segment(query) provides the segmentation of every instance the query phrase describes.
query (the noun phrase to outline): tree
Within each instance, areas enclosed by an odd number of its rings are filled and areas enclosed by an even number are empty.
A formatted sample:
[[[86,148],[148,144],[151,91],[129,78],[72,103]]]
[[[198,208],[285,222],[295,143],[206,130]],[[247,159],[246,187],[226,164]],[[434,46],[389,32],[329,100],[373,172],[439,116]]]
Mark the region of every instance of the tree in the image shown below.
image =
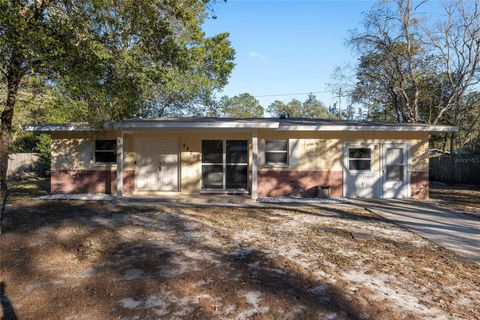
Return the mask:
[[[288,110],[287,104],[284,103],[284,102],[277,100],[274,101],[274,102],[270,104],[267,108],[268,113],[273,116],[276,117],[278,117],[282,115],[288,115],[291,110]]]
[[[221,117],[263,117],[264,112],[264,108],[260,104],[258,100],[248,93],[243,93],[234,97],[223,96],[220,100],[218,104],[217,109]]]
[[[356,75],[358,80],[353,96],[354,101],[384,106],[388,114],[399,122],[424,122],[434,124],[441,123],[445,118],[445,113],[459,108],[459,100],[478,83],[480,67],[480,25],[479,4],[478,0],[471,2],[458,1],[447,3],[445,8],[446,15],[439,23],[429,24],[420,14],[423,2],[414,7],[411,0],[395,0],[378,4],[366,14],[363,32],[354,31],[348,42],[361,53]],[[422,94],[425,102],[432,79],[438,82],[438,99],[429,99],[428,104],[422,105]]]
[[[360,54],[356,69],[356,81],[353,90],[348,90],[352,103],[361,105],[368,110],[368,117],[373,120],[402,122],[454,125],[460,128],[458,144],[463,146],[476,140],[477,132],[471,128],[477,128],[478,119],[476,111],[480,104],[480,96],[476,90],[480,79],[480,12],[479,0],[469,1],[451,1],[444,4],[444,14],[437,20],[430,23],[422,13],[424,0],[415,5],[410,0],[379,1],[365,16],[362,30],[354,30],[347,42]]]
[[[36,1],[10,0],[0,0],[0,66],[1,82],[5,84],[6,92],[2,102],[0,120],[0,191],[5,204],[7,192],[6,175],[13,120],[19,92],[26,78],[40,79],[44,85],[66,96],[80,106],[85,120],[98,125],[124,118],[146,115],[183,113],[176,101],[195,105],[216,90],[224,86],[233,67],[234,53],[226,33],[207,38],[200,26],[207,17],[208,0],[149,1],[125,1],[103,0],[69,1],[40,0]]]
[[[330,117],[328,110],[324,104],[316,98],[315,94],[309,94],[308,98],[302,103],[302,102],[296,99],[292,99],[291,101],[286,104],[278,100],[269,105],[267,109],[270,114],[274,116],[278,117],[282,115],[287,115],[291,117],[316,118],[325,118]]]
[[[303,102],[302,109],[302,115],[303,117],[312,118],[325,118],[329,117],[327,108],[322,102],[318,100],[314,94],[310,93],[307,99]]]

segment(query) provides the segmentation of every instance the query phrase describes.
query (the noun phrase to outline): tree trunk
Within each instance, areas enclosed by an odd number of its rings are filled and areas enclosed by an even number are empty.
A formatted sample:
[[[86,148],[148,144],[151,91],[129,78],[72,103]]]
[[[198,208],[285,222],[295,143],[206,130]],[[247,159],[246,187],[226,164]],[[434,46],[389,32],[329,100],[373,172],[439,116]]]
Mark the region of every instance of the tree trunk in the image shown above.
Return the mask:
[[[5,102],[5,106],[0,117],[0,193],[1,197],[0,220],[0,235],[2,232],[2,224],[5,212],[8,192],[7,181],[7,174],[9,154],[9,143],[14,112],[14,108],[22,72],[21,69],[20,60],[14,53],[9,64],[7,76],[7,97]]]

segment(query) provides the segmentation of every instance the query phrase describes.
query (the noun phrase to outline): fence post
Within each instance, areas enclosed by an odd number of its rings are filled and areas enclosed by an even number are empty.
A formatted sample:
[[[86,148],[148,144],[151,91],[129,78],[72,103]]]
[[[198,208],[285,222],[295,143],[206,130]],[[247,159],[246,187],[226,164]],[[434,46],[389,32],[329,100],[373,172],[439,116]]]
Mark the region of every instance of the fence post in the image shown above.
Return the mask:
[[[449,182],[450,184],[454,184],[455,182],[455,162],[454,147],[455,133],[453,132],[451,133],[450,142],[450,177]]]

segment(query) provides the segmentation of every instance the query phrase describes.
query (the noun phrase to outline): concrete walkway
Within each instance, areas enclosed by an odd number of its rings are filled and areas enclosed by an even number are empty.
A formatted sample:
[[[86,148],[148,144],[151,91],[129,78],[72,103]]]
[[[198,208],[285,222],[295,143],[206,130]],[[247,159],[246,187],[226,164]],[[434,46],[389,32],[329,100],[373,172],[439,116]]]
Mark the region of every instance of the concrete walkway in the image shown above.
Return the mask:
[[[353,200],[353,202],[360,206],[365,207],[391,221],[407,228],[430,240],[455,252],[462,256],[470,258],[480,264],[480,219],[450,210],[436,207],[427,203],[415,200],[363,200]]]

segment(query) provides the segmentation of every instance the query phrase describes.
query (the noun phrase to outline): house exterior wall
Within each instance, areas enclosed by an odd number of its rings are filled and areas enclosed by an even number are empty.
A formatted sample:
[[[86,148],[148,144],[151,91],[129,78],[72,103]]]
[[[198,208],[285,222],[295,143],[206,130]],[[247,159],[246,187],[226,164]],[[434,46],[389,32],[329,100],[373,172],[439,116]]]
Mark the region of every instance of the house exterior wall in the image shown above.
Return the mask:
[[[416,198],[428,198],[428,132],[363,132],[353,131],[331,132],[292,132],[268,130],[258,130],[259,152],[258,183],[258,196],[310,195],[315,193],[315,187],[321,185],[330,186],[332,196],[343,196],[343,156],[345,143],[364,143],[379,144],[383,142],[409,143],[410,149],[411,195]],[[73,132],[53,133],[52,138],[52,193],[99,192],[114,193],[116,189],[116,165],[103,165],[93,163],[94,139],[115,139],[117,133],[111,131],[100,134],[95,134],[84,132]],[[173,136],[179,140],[179,167],[180,193],[194,194],[201,191],[201,141],[212,139],[249,140],[249,171],[251,176],[251,161],[252,157],[251,142],[252,132],[228,132],[219,130],[214,132],[202,131],[169,131],[129,132],[124,134],[124,178],[123,191],[126,196],[135,192],[135,142],[137,138],[148,137],[168,138]],[[289,166],[269,166],[264,163],[264,152],[265,140],[289,139]],[[380,148],[374,148],[373,166],[375,170],[381,171]]]
[[[384,142],[406,143],[409,145],[411,181],[411,196],[417,198],[428,198],[428,132],[385,132],[381,131],[367,132],[350,131],[336,132],[285,132],[262,130],[259,134],[259,149],[260,158],[258,188],[259,196],[280,196],[291,195],[306,196],[315,193],[315,187],[321,185],[330,187],[331,196],[343,196],[344,148],[345,142],[354,144],[363,143],[378,145],[374,150],[373,157],[373,167],[378,173],[381,169],[381,152],[380,144]],[[265,164],[263,159],[265,140],[290,139],[290,146],[298,150],[289,150],[290,156],[290,161],[288,166],[271,167]],[[291,155],[296,153],[297,157]]]

